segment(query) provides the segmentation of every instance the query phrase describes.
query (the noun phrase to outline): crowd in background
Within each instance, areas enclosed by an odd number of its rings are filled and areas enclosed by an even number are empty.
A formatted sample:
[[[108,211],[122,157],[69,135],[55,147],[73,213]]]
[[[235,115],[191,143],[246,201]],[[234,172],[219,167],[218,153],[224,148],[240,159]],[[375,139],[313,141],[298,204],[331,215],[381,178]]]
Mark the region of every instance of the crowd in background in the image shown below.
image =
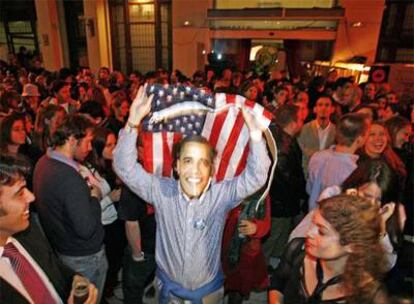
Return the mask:
[[[414,208],[414,139],[413,135],[414,113],[414,96],[402,96],[386,83],[378,84],[371,82],[356,84],[352,77],[338,77],[337,70],[332,70],[325,76],[315,76],[311,79],[289,78],[284,71],[273,71],[263,75],[230,69],[197,71],[190,77],[177,70],[171,72],[161,69],[143,74],[136,70],[128,75],[103,67],[95,74],[87,68],[80,68],[76,71],[65,68],[52,72],[44,69],[40,60],[36,58],[30,63],[13,56],[9,62],[0,62],[0,154],[26,160],[32,168],[27,177],[28,186],[38,197],[52,184],[39,186],[42,166],[38,162],[51,148],[62,145],[56,132],[69,118],[81,112],[95,128],[90,140],[90,148],[85,148],[84,155],[75,158],[80,167],[79,172],[91,185],[92,192],[96,187],[101,209],[98,233],[97,248],[104,244],[108,265],[103,292],[103,300],[111,296],[118,281],[118,272],[123,266],[124,303],[141,303],[145,286],[151,282],[154,271],[155,222],[152,208],[121,183],[111,168],[112,152],[116,144],[119,131],[125,125],[131,104],[141,85],[156,83],[199,87],[215,92],[243,95],[246,99],[259,103],[275,115],[271,130],[276,139],[278,148],[278,163],[263,217],[254,221],[255,233],[246,235],[252,241],[243,243],[238,259],[228,262],[233,249],[230,244],[238,223],[239,210],[231,213],[224,235],[223,266],[226,276],[225,287],[230,303],[239,303],[248,298],[251,291],[269,288],[269,275],[278,275],[291,232],[307,213],[315,209],[321,193],[328,187],[339,187],[338,193],[372,183],[374,178],[380,192],[375,198],[388,216],[384,221],[384,232],[389,239],[389,265],[383,284],[391,295],[413,294]],[[72,248],[66,250],[59,240],[51,240],[52,245],[62,259],[73,254]],[[47,212],[35,203],[33,212],[40,212],[39,223],[49,225]],[[371,171],[375,173],[361,181],[349,180],[357,171],[358,177]],[[346,156],[328,156],[334,144]],[[387,186],[381,184],[382,174],[387,174]],[[81,125],[87,122],[75,120],[71,123]],[[364,126],[352,127],[363,123],[353,116],[362,118]],[[272,276],[272,288],[278,285]],[[46,226],[46,236],[51,237]]]

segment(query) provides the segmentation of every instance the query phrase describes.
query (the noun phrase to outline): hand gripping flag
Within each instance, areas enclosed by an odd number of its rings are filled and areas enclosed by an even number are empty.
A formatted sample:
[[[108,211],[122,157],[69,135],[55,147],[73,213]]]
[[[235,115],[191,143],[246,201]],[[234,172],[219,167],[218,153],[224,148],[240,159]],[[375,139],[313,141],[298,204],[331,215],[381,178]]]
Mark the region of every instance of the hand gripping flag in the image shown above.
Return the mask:
[[[154,94],[152,103],[151,114],[142,121],[142,132],[140,132],[140,140],[142,147],[140,154],[144,167],[148,172],[163,176],[172,176],[173,150],[173,145],[183,137],[193,134],[201,135],[206,138],[215,149],[217,153],[214,164],[215,168],[215,180],[219,181],[237,176],[242,172],[245,167],[249,150],[249,131],[244,121],[240,107],[244,106],[251,110],[259,122],[268,127],[272,119],[272,114],[259,105],[246,99],[242,96],[219,93],[212,95],[205,90],[186,86],[154,85],[147,87],[147,95]],[[270,148],[274,161],[274,168],[276,161],[276,147],[272,148],[274,141],[268,131],[265,137],[273,142]]]

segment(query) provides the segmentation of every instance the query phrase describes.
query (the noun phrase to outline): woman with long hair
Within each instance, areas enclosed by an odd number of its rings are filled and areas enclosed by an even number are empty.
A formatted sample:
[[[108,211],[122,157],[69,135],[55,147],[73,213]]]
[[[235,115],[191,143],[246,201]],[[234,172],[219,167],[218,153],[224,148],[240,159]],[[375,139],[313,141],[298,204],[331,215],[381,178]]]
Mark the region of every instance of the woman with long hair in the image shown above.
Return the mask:
[[[401,203],[403,200],[407,175],[406,167],[400,158],[394,151],[391,146],[391,139],[387,129],[383,123],[377,121],[372,123],[368,131],[367,138],[364,145],[357,153],[359,155],[358,164],[368,159],[377,159],[385,161],[397,176],[397,183],[394,188],[397,189],[397,195],[395,200],[397,212],[395,214],[392,220],[397,227],[394,228],[396,232],[392,241],[394,246],[398,246],[401,241],[401,237],[395,238],[395,237],[400,236],[405,223],[406,217],[404,206]]]
[[[112,169],[112,157],[113,149],[115,148],[117,140],[115,133],[111,130],[103,127],[95,128],[94,137],[92,144],[92,152],[88,160],[108,182],[111,188],[118,188],[119,186],[116,181],[116,176]]]
[[[108,268],[104,290],[104,296],[109,297],[113,295],[113,291],[118,282],[118,273],[122,264],[122,258],[126,243],[126,239],[124,225],[118,218],[116,207],[120,199],[121,190],[116,181],[116,176],[112,169],[112,154],[116,144],[116,136],[111,130],[104,128],[96,128],[94,132],[94,138],[92,142],[92,150],[87,159],[80,167],[80,172],[85,179],[91,184],[96,186],[101,190],[103,199],[100,202],[102,213],[102,224],[104,225],[105,233],[104,241],[106,254],[108,261]]]
[[[256,206],[257,198],[243,203],[229,212],[225,228],[223,233],[222,250],[222,265],[225,276],[224,286],[225,292],[228,296],[228,304],[241,304],[243,300],[248,298],[252,290],[264,290],[268,287],[269,283],[266,261],[262,248],[261,239],[269,232],[271,224],[270,199],[268,196],[257,211],[253,212]]]
[[[379,217],[380,209],[378,205],[371,200],[355,195],[338,195],[319,202],[319,206],[314,213],[311,226],[305,238],[295,238],[287,246],[279,265],[273,273],[269,295],[270,304],[281,303],[374,303],[383,303],[385,297],[381,287],[381,281],[384,270],[384,260],[383,249],[379,242],[381,227],[381,222]]]
[[[391,168],[398,176],[399,180],[399,194],[398,201],[400,201],[402,193],[404,189],[405,180],[407,175],[407,171],[404,164],[397,154],[393,151],[392,147],[391,138],[389,134],[387,129],[383,123],[376,121],[370,125],[368,132],[367,138],[363,147],[356,152],[359,156],[358,163],[367,159],[380,159],[386,162]]]
[[[386,254],[386,269],[389,270],[395,265],[397,258],[395,248],[401,235],[398,222],[398,217],[397,212],[394,212],[396,205],[396,200],[398,195],[398,191],[396,186],[398,183],[396,174],[392,170],[384,161],[368,159],[358,164],[358,166],[342,184],[329,187],[323,190],[319,198],[321,200],[343,193],[352,193],[368,199],[376,203],[381,209],[380,215],[381,223],[381,233],[382,237],[380,241]],[[311,224],[311,220],[314,211],[310,211],[297,227],[292,232],[289,239],[304,237]]]
[[[411,135],[413,134],[413,128],[411,122],[406,118],[402,116],[395,116],[386,121],[385,126],[387,129],[390,136],[391,144],[392,149],[397,153],[406,166],[409,164],[409,160],[408,160],[410,152],[413,153],[409,149],[405,149],[405,146],[410,144]]]
[[[397,153],[406,166],[407,172],[407,176],[404,193],[403,192],[402,202],[405,208],[406,219],[403,231],[401,246],[397,266],[394,272],[394,276],[390,282],[389,286],[390,292],[399,293],[407,289],[407,282],[412,281],[414,277],[413,268],[414,270],[414,182],[414,141],[412,137],[413,133],[413,128],[409,120],[401,116],[396,116],[389,119],[385,124],[390,134],[393,150]]]
[[[126,122],[129,113],[130,103],[128,98],[126,94],[122,91],[118,91],[112,94],[113,100],[111,106],[110,115],[108,118],[107,124],[104,126],[110,129],[117,135],[122,127],[123,128]]]
[[[25,161],[30,168],[29,173],[26,179],[29,189],[32,189],[32,172],[34,165],[41,156],[41,152],[34,148],[28,137],[26,127],[26,119],[27,113],[18,113],[14,112],[3,119],[0,125],[0,151],[1,155],[7,155]]]
[[[27,133],[26,134],[25,118],[23,114],[14,112],[3,119],[0,126],[1,130],[0,135],[0,149],[2,154],[5,155],[16,156],[19,152],[20,147],[26,143]]]
[[[47,107],[41,108],[37,115],[34,128],[33,142],[36,147],[42,151],[46,153],[47,148],[51,146],[51,138],[55,132],[58,127],[62,124],[67,114],[64,108],[58,105],[49,104]]]

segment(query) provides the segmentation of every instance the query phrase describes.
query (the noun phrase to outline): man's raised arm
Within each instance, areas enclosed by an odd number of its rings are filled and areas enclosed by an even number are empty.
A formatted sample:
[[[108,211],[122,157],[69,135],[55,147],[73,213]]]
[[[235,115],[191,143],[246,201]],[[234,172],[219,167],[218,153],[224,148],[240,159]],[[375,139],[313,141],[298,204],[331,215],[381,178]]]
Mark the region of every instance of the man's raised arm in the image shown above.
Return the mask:
[[[224,200],[232,202],[230,208],[234,208],[238,204],[247,197],[255,193],[265,185],[268,175],[268,173],[271,162],[267,152],[266,144],[262,136],[264,130],[266,129],[248,109],[242,108],[242,113],[250,134],[249,144],[250,150],[246,166],[242,174],[234,179],[226,181],[220,184],[225,185],[228,197]]]
[[[137,161],[137,149],[136,144],[138,133],[138,128],[143,118],[150,112],[151,106],[152,96],[147,97],[145,92],[146,86],[141,86],[139,91],[131,106],[128,120],[126,126],[120,131],[118,141],[114,152],[113,167],[115,172],[122,181],[134,192],[147,202],[153,202],[152,195],[151,186],[154,185],[153,180],[155,177],[145,171]]]

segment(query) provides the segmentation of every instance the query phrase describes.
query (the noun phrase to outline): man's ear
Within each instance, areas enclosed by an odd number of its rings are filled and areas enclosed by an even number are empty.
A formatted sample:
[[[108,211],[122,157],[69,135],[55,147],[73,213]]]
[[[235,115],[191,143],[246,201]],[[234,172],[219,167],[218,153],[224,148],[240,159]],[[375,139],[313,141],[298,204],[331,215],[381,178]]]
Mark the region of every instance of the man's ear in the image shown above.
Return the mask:
[[[78,141],[72,134],[67,140],[66,142],[69,143],[70,146],[76,146],[78,143]]]
[[[209,166],[211,166],[210,173],[210,177],[214,177],[215,173],[215,167],[213,163]]]
[[[175,164],[174,168],[178,176],[180,175],[180,161],[178,158],[175,162]]]
[[[358,147],[360,147],[364,146],[365,142],[365,136],[358,136],[356,140],[355,140]]]

